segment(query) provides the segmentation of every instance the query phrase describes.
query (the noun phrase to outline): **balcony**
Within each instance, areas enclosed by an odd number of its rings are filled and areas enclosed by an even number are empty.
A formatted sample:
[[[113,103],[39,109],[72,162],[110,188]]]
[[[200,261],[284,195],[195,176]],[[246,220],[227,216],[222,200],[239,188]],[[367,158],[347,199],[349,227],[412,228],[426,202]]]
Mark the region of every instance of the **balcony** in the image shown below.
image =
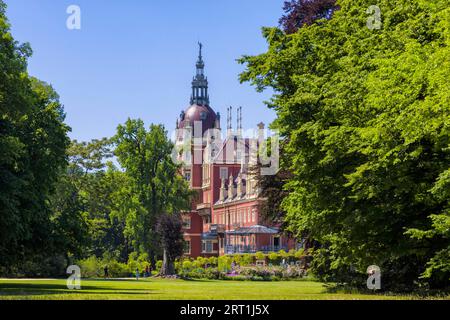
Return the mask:
[[[209,203],[199,203],[198,205],[197,203],[196,209],[199,210],[206,209],[210,209],[211,204]]]
[[[211,211],[210,204],[208,203],[199,203],[201,204],[197,204],[196,208],[200,216],[209,216],[211,215]]]
[[[211,224],[210,227],[210,232],[213,233],[224,233],[225,231],[225,225],[221,224]]]

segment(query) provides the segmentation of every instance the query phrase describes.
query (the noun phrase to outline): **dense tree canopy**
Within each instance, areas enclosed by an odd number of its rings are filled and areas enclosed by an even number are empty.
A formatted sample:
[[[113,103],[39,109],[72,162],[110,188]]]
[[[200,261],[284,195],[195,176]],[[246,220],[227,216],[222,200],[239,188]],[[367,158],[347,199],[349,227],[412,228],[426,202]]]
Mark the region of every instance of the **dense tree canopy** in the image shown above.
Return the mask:
[[[27,60],[32,51],[27,44],[20,45],[12,38],[9,25],[5,16],[5,4],[0,0],[0,267],[11,268],[26,257],[31,260],[45,248],[52,248],[55,253],[62,252],[52,235],[54,230],[58,228],[58,221],[53,219],[48,203],[49,198],[54,191],[59,172],[67,165],[66,150],[70,142],[67,136],[69,129],[64,122],[64,112],[57,95],[49,85],[27,75]]]
[[[269,44],[268,52],[257,56],[241,58],[248,68],[241,76],[241,81],[249,81],[260,90],[270,86],[276,92],[269,104],[279,115],[273,124],[289,142],[285,149],[285,160],[294,176],[285,186],[290,193],[283,202],[290,230],[300,235],[306,230],[324,246],[316,252],[314,267],[317,274],[345,281],[356,280],[363,284],[366,267],[374,263],[381,267],[385,287],[410,286],[422,276],[433,286],[446,285],[450,278],[449,202],[450,132],[449,124],[450,114],[450,9],[447,0],[426,1],[390,0],[378,1],[382,16],[382,29],[367,28],[367,9],[374,3],[366,0],[342,0],[336,2],[340,8],[328,21],[301,27],[296,33],[287,34],[276,28],[264,28],[263,33]]]
[[[154,263],[155,254],[160,253],[159,237],[156,228],[159,216],[166,213],[172,214],[189,208],[192,194],[185,180],[178,174],[179,166],[172,161],[173,143],[167,138],[167,133],[162,125],[151,125],[148,132],[145,128],[142,120],[133,120],[129,119],[125,124],[118,127],[114,141],[116,145],[115,154],[131,181],[131,190],[134,195],[134,208],[131,214],[127,214],[127,229],[133,239],[133,244],[136,250],[143,253],[147,253]]]

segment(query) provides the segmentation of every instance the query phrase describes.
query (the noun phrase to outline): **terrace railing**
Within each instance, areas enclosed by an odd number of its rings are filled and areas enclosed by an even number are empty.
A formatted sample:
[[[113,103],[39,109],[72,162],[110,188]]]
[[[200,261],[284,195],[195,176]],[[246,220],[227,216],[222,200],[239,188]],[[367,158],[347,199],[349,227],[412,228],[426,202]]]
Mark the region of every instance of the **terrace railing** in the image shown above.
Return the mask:
[[[226,245],[224,249],[225,249],[225,254],[246,253],[252,253],[261,252],[265,253],[276,252],[283,250],[288,251],[288,250],[287,246],[264,246],[244,245]]]

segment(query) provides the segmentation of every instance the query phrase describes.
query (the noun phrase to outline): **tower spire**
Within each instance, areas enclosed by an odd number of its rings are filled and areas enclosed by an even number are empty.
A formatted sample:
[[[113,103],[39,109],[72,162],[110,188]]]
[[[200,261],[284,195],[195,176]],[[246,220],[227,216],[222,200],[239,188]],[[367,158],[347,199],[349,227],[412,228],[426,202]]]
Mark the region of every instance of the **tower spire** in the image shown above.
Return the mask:
[[[196,64],[196,74],[192,82],[192,92],[191,99],[190,103],[200,105],[209,105],[208,81],[204,74],[204,66],[205,66],[202,55],[202,51],[203,45],[199,41],[199,53],[198,60]]]

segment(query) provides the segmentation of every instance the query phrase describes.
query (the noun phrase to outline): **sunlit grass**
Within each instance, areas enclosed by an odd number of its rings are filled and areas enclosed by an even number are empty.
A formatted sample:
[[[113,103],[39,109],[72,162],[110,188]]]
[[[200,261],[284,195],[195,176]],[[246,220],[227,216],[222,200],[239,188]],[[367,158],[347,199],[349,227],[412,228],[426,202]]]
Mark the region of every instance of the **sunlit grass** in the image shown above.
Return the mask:
[[[82,280],[81,290],[69,290],[66,285],[66,280],[0,280],[0,299],[43,299],[47,300],[86,299],[92,300],[127,299],[151,299],[178,300],[182,299],[203,300],[256,300],[260,299],[277,300],[325,299],[342,300],[365,299],[421,299],[415,295],[395,295],[330,292],[323,283],[312,281],[275,281],[271,282],[203,280],[188,281],[179,280],[155,279],[137,280],[132,279],[126,280]]]

